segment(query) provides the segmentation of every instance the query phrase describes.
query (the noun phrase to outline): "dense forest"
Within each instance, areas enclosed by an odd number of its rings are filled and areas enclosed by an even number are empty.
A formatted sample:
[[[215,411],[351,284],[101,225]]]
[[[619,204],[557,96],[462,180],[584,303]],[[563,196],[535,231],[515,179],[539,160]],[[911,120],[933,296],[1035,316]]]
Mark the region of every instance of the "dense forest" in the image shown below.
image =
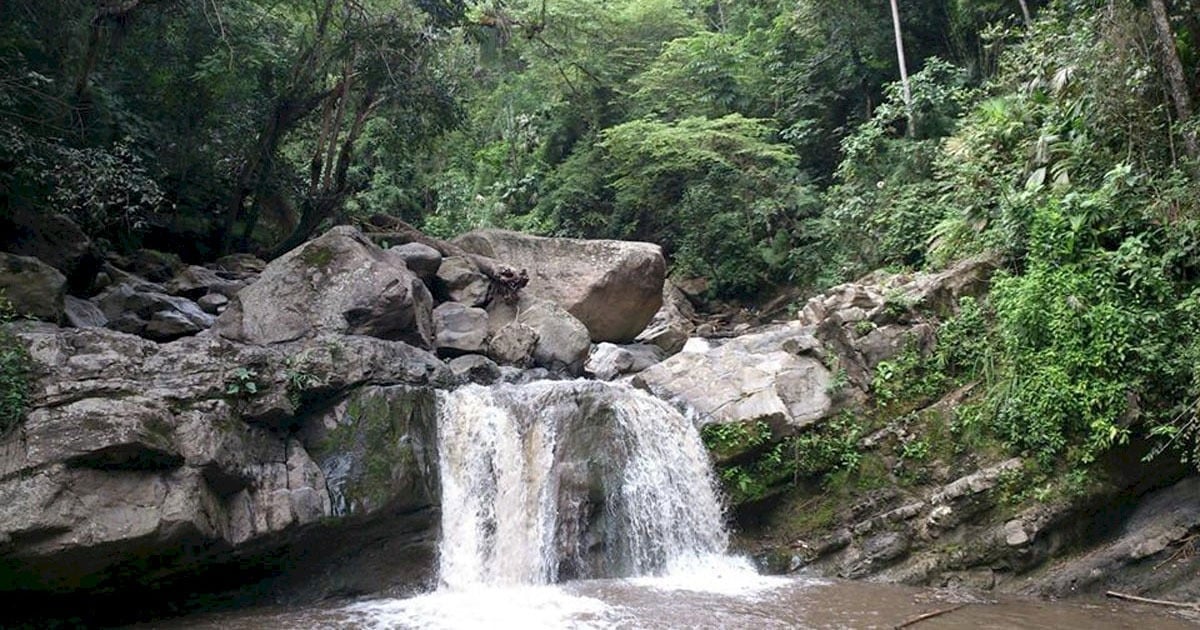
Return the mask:
[[[6,217],[66,213],[109,252],[155,247],[198,262],[236,251],[274,257],[333,225],[389,214],[442,238],[487,225],[547,235],[644,240],[662,244],[677,278],[705,278],[708,298],[756,303],[784,287],[818,289],[879,269],[938,269],[969,255],[994,255],[1003,267],[986,299],[966,304],[942,327],[940,351],[904,369],[905,387],[943,387],[938,379],[985,382],[987,394],[959,412],[963,424],[995,436],[1014,450],[1082,469],[1119,443],[1151,437],[1172,456],[1193,457],[1200,392],[1200,199],[1200,2],[1189,0],[771,0],[199,0],[0,0],[0,212]]]

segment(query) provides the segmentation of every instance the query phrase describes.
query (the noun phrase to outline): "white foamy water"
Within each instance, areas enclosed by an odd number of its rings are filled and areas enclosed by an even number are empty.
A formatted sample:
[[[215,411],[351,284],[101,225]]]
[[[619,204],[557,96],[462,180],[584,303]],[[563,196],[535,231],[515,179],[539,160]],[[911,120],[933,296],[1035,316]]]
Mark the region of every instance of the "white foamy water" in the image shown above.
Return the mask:
[[[708,554],[680,557],[671,562],[662,575],[636,577],[628,580],[632,585],[667,591],[688,591],[721,595],[736,596],[745,600],[753,600],[759,595],[795,582],[794,578],[760,575],[746,558],[727,555]],[[820,580],[809,579],[808,584],[821,584]]]
[[[569,593],[552,586],[526,586],[522,587],[482,587],[459,590],[444,590],[408,599],[382,600],[357,604],[344,610],[357,618],[355,625],[366,628],[389,629],[462,630],[483,628],[537,630],[598,630],[616,627],[612,608],[598,599]]]

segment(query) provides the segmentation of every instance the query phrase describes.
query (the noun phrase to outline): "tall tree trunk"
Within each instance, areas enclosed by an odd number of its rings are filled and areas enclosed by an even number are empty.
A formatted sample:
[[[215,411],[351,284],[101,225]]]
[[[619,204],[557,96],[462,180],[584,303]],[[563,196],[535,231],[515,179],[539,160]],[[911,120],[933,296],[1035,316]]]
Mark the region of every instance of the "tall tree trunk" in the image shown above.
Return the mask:
[[[895,41],[907,118],[906,136],[915,137],[913,108],[911,92],[904,49],[901,24],[898,4],[898,0],[891,0],[891,9],[893,21]]]
[[[1179,124],[1185,124],[1191,120],[1193,114],[1190,89],[1187,82],[1175,42],[1174,34],[1169,21],[1169,15],[1164,0],[1150,0],[1150,7],[1161,52],[1163,57],[1164,73],[1167,79]],[[1184,148],[1189,158],[1195,159],[1200,157],[1200,144],[1194,132],[1185,131],[1183,135]]]
[[[1022,13],[1025,24],[1027,28],[1032,25],[1032,17],[1026,0],[1018,0]]]

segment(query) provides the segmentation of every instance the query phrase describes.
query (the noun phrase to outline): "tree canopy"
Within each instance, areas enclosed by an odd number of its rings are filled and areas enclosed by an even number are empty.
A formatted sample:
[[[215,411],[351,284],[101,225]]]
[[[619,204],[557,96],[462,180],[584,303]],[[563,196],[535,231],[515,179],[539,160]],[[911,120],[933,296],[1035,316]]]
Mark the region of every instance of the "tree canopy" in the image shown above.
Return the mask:
[[[237,250],[275,256],[329,225],[377,214],[395,216],[443,238],[479,226],[509,227],[549,235],[643,239],[662,244],[676,276],[707,278],[711,299],[762,299],[781,286],[820,288],[883,267],[935,270],[967,255],[989,253],[1004,262],[992,295],[975,311],[987,341],[968,362],[994,393],[977,411],[979,419],[1019,450],[1088,462],[1140,430],[1177,445],[1194,439],[1200,387],[1200,238],[1196,101],[1200,84],[1200,3],[1195,0],[898,0],[828,0],[113,0],[1,0],[0,13],[0,212],[66,213],[114,250],[161,247],[198,260]],[[896,24],[909,80],[902,83]]]

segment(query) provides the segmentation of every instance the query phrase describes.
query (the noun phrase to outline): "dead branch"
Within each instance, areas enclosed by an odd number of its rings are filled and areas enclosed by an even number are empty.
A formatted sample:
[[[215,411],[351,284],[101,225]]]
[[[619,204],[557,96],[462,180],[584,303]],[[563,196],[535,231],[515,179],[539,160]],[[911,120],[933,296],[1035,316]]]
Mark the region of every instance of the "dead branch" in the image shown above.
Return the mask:
[[[901,630],[908,627],[913,626],[924,621],[959,610],[967,605],[966,603],[921,614],[908,619],[898,625],[894,626],[894,630]]]
[[[467,252],[453,243],[429,236],[421,232],[406,222],[397,218],[383,215],[375,215],[366,220],[364,228],[367,237],[375,241],[385,240],[393,244],[419,243],[435,249],[445,257],[458,256],[470,260],[481,272],[491,280],[497,296],[509,302],[515,301],[518,292],[529,282],[527,271],[523,269],[519,270],[489,257]]]
[[[1141,603],[1168,607],[1185,608],[1193,610],[1200,611],[1200,603],[1192,602],[1183,602],[1146,598],[1128,594],[1112,591],[1107,591],[1106,596],[1112,598]]]

